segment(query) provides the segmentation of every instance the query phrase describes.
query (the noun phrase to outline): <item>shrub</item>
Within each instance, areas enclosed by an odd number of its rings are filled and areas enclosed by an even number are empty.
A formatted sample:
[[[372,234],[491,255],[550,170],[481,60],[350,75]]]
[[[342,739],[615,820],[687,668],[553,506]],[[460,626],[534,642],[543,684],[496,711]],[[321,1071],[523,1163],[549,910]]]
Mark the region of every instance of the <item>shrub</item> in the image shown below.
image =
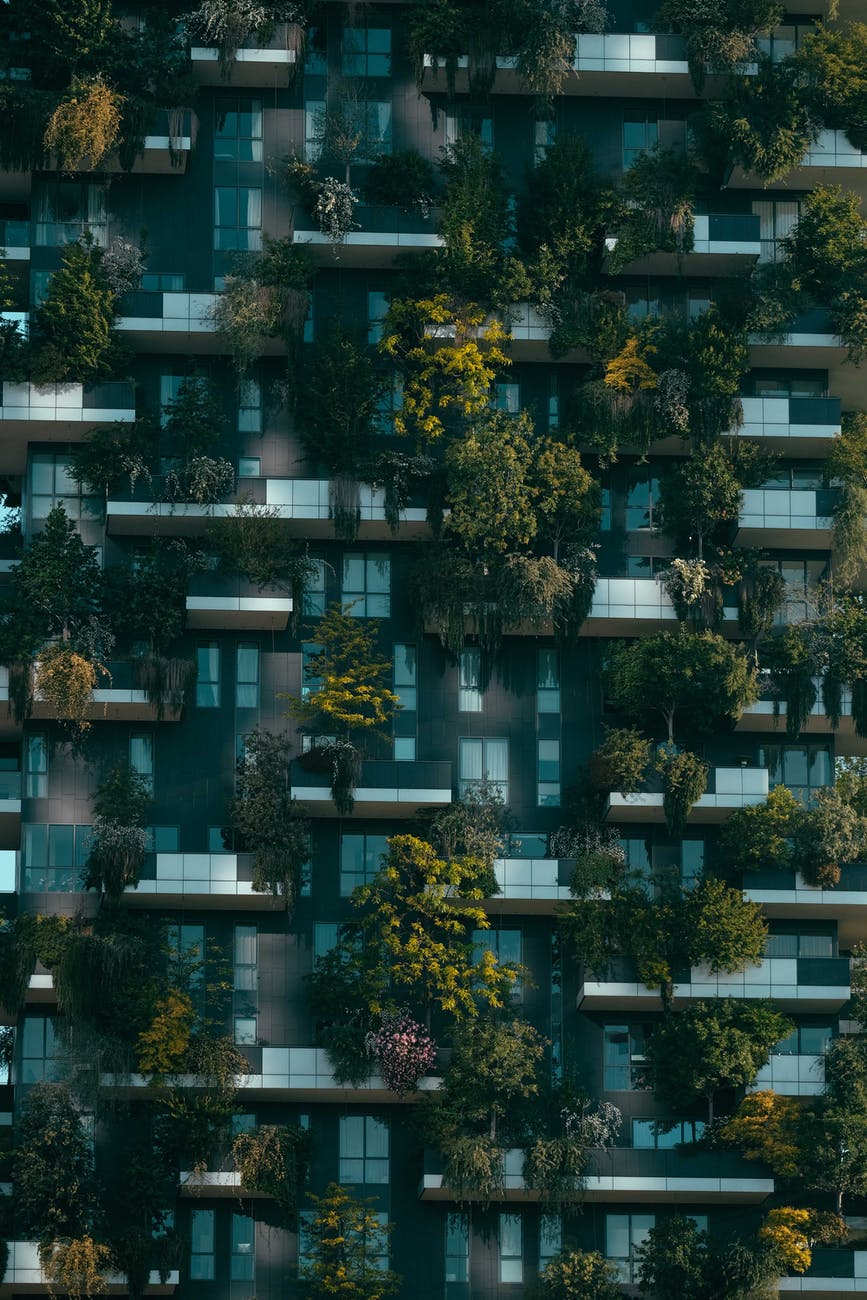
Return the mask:
[[[79,735],[91,728],[88,717],[98,677],[109,677],[108,670],[102,665],[62,644],[46,646],[41,652],[35,671],[34,691],[49,707],[53,716],[60,722],[67,725],[72,732]]]
[[[18,1226],[27,1238],[47,1243],[63,1237],[75,1237],[87,1231],[95,1207],[92,1151],[78,1110],[66,1085],[39,1083],[28,1092],[18,1128],[18,1144],[13,1154],[12,1168]]]
[[[245,738],[243,757],[239,761],[235,797],[231,806],[231,819],[238,847],[254,854],[253,889],[283,898],[287,909],[293,907],[300,891],[302,868],[311,859],[310,825],[300,814],[290,792],[288,779],[289,745],[288,739],[258,728]]]
[[[140,1071],[158,1080],[181,1071],[187,1060],[195,1017],[194,1007],[188,995],[175,989],[170,989],[164,998],[157,1003],[151,1023],[148,1028],[138,1035],[138,1067]]]
[[[410,149],[378,157],[370,168],[365,185],[365,196],[370,203],[396,207],[405,212],[417,211],[426,217],[432,204],[435,185],[433,167],[417,150]]]
[[[150,802],[150,792],[144,779],[127,764],[118,764],[107,772],[99,784],[93,802],[93,820],[91,849],[85,865],[82,881],[84,888],[101,890],[112,900],[120,899],[125,888],[136,888],[147,847],[145,825]]]
[[[650,756],[650,742],[635,728],[607,728],[604,742],[591,754],[588,765],[588,775],[593,788],[605,792],[618,790],[625,795],[637,791],[644,781]]]
[[[616,1267],[596,1251],[565,1250],[548,1262],[540,1274],[539,1293],[543,1300],[617,1300],[622,1295]]]
[[[45,152],[56,153],[61,169],[71,172],[97,168],[116,145],[120,129],[123,97],[108,86],[99,76],[91,80],[73,84],[69,98],[61,102],[50,117],[44,136]]]
[[[368,1047],[371,1054],[377,1061],[387,1087],[401,1097],[414,1090],[420,1079],[436,1061],[436,1045],[425,1028],[405,1012],[383,1014],[380,1028],[368,1037]]]
[[[99,249],[68,243],[61,253],[61,268],[52,274],[45,295],[33,315],[31,330],[31,359],[32,377],[36,383],[92,382],[109,374],[113,365],[115,344],[113,334],[115,315],[115,298],[101,270]]]
[[[708,766],[697,755],[689,751],[673,752],[661,749],[657,763],[663,782],[663,807],[668,833],[674,837],[681,837],[688,817],[693,806],[707,790]]]
[[[294,1216],[297,1206],[298,1189],[305,1179],[311,1152],[310,1132],[300,1126],[261,1125],[254,1133],[243,1132],[236,1135],[232,1145],[232,1159],[241,1177],[241,1189],[271,1196],[287,1218]]]
[[[72,1300],[106,1294],[108,1287],[106,1274],[110,1260],[110,1250],[106,1245],[96,1242],[89,1234],[70,1240],[47,1244],[40,1251],[40,1260],[50,1295],[66,1295]]]

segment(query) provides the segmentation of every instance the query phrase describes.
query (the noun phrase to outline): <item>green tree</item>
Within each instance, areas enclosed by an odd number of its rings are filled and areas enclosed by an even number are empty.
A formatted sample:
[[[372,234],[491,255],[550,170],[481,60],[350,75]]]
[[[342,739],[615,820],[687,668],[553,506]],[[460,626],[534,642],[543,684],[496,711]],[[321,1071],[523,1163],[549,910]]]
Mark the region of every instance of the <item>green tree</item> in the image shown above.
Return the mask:
[[[237,848],[254,854],[253,889],[282,897],[288,910],[292,908],[300,890],[301,870],[311,857],[310,825],[301,814],[290,792],[288,780],[290,743],[286,737],[258,728],[245,737],[243,754],[238,764],[235,796],[231,804],[230,817]]]
[[[46,638],[77,639],[91,622],[99,607],[101,575],[95,549],[83,543],[74,523],[68,518],[62,506],[56,506],[49,512],[42,530],[33,536],[12,576],[11,597],[14,625],[9,629],[25,653],[33,653]]]
[[[306,457],[335,475],[356,476],[370,456],[384,385],[381,372],[376,369],[370,352],[359,345],[350,333],[340,324],[335,324],[315,349],[298,394],[298,419]]]
[[[223,402],[206,380],[199,376],[191,375],[182,382],[176,396],[164,406],[162,416],[165,446],[170,453],[186,464],[198,457],[215,456],[222,452],[228,429],[225,407]]]
[[[538,1293],[540,1300],[618,1300],[622,1296],[616,1268],[597,1251],[565,1250],[548,1262],[540,1275]]]
[[[87,1231],[95,1208],[95,1190],[91,1147],[78,1109],[66,1085],[39,1083],[28,1092],[18,1127],[18,1143],[13,1154],[12,1170],[18,1226],[26,1238],[48,1244],[59,1237],[78,1237]]]
[[[124,761],[115,765],[104,774],[92,799],[93,819],[91,848],[82,873],[83,888],[97,890],[116,902],[126,889],[137,887],[147,847],[146,823],[151,802],[151,793],[145,780]]]
[[[635,727],[629,728],[606,728],[604,742],[591,754],[587,768],[587,775],[593,789],[606,793],[616,789],[625,795],[637,791],[645,780],[650,760],[650,743]]]
[[[679,544],[694,542],[698,558],[703,558],[705,542],[720,536],[721,530],[736,526],[741,506],[741,487],[729,456],[721,443],[717,442],[702,450],[701,455],[694,455],[678,463],[677,467],[662,479],[660,496],[663,529]]]
[[[445,862],[428,843],[408,834],[390,838],[387,855],[373,881],[354,890],[352,899],[371,959],[382,963],[394,991],[403,987],[426,1008],[429,1026],[433,1005],[458,1020],[476,1017],[480,1006],[502,1007],[520,972],[516,967],[500,964],[491,949],[474,945],[472,930],[488,930],[490,923],[480,903],[487,893],[489,871],[486,863],[478,858],[457,858]]]
[[[486,557],[527,545],[535,535],[537,524],[534,506],[536,495],[531,477],[533,458],[531,440],[533,435],[532,422],[526,411],[515,417],[502,412],[491,412],[477,420],[464,438],[454,441],[447,449],[445,461],[450,512],[444,528],[471,553]]]
[[[63,249],[61,267],[51,276],[45,296],[33,315],[31,337],[33,379],[41,383],[64,382],[92,382],[111,373],[114,342],[115,298],[100,269],[100,250],[73,242]]]
[[[707,1260],[710,1241],[707,1233],[699,1229],[694,1220],[676,1214],[659,1221],[649,1232],[647,1238],[637,1249],[636,1256],[639,1287],[659,1300],[707,1300]]]
[[[661,773],[663,788],[663,810],[669,835],[678,838],[682,836],[690,811],[707,789],[708,766],[694,753],[687,750],[676,751],[660,747],[656,762],[657,770]]]
[[[768,1003],[719,998],[708,1001],[695,1001],[682,1010],[666,1014],[650,1035],[647,1049],[654,1091],[660,1100],[678,1110],[704,1097],[708,1106],[708,1118],[712,1121],[715,1096],[720,1089],[746,1087],[768,1060],[771,1049],[791,1031],[792,1024]]]
[[[554,559],[558,560],[561,546],[567,542],[578,543],[587,539],[598,526],[601,496],[598,484],[583,466],[580,454],[575,448],[546,437],[535,448],[533,471],[536,489],[536,514],[538,522],[538,535],[552,546]]]
[[[813,807],[802,810],[795,820],[793,836],[793,857],[795,865],[809,884],[829,888],[839,883],[841,865],[862,860],[867,849],[867,819],[857,811],[835,787],[819,790]]]
[[[669,744],[674,742],[675,721],[679,715],[687,713],[691,732],[707,731],[722,717],[737,719],[745,706],[755,700],[757,692],[755,670],[740,651],[721,637],[710,632],[695,633],[681,627],[675,632],[665,631],[615,647],[606,668],[606,686],[615,706],[639,720],[662,716],[666,724]]]
[[[375,1201],[357,1199],[336,1183],[330,1183],[322,1196],[309,1195],[315,1212],[307,1227],[308,1248],[298,1271],[303,1295],[312,1300],[327,1300],[338,1295],[344,1300],[380,1300],[398,1293],[402,1279],[390,1269],[381,1269],[379,1260],[388,1250],[391,1224],[381,1224],[373,1208]]]
[[[819,26],[816,31],[807,33],[797,49],[796,61],[806,73],[810,83],[811,97],[822,120],[828,128],[845,130],[854,144],[863,149],[867,143],[867,25],[862,22],[851,22],[835,27]]]

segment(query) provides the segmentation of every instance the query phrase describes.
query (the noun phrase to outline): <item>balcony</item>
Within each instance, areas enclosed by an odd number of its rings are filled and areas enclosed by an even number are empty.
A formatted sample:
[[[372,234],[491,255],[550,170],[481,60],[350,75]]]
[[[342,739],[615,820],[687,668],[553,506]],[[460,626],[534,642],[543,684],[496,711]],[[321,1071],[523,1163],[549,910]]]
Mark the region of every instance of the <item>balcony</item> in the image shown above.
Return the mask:
[[[802,490],[779,488],[758,488],[743,490],[736,540],[737,545],[816,550],[830,548],[833,525],[833,512],[838,493],[832,489]]]
[[[218,337],[213,314],[218,295],[214,293],[160,292],[134,289],[121,298],[121,313],[116,326],[122,337],[137,350],[143,352],[166,352],[219,354],[229,352],[228,346]],[[262,354],[277,355],[285,349],[281,340],[269,339],[261,347]]]
[[[677,617],[671,600],[658,578],[597,578],[590,611],[582,628],[582,634],[588,636],[620,636],[659,631],[676,625]],[[736,630],[738,615],[736,608],[726,608],[723,613],[724,622]]]
[[[730,1204],[760,1202],[774,1192],[774,1179],[769,1175],[759,1173],[755,1162],[748,1162],[735,1152],[614,1148],[590,1152],[589,1173],[576,1192],[576,1199],[594,1202],[645,1202],[675,1204]],[[523,1175],[524,1152],[518,1147],[505,1152],[502,1189],[491,1198],[499,1202],[537,1202],[542,1199],[538,1190],[527,1187]],[[451,1201],[474,1198],[471,1193],[460,1196],[445,1184],[439,1152],[427,1150],[424,1157],[424,1170],[419,1186],[419,1198],[428,1201]]]
[[[192,589],[186,598],[186,620],[188,629],[250,631],[285,631],[293,606],[292,598],[284,592],[272,588],[269,594],[265,594],[253,584],[242,579],[201,576],[192,580]]]
[[[123,896],[125,905],[135,907],[180,908],[244,910],[278,910],[283,908],[283,902],[269,893],[255,892],[252,886],[252,855],[229,853],[157,853],[148,854],[137,888],[127,888]]]
[[[840,398],[742,397],[744,423],[741,428],[731,430],[732,434],[759,439],[778,454],[796,456],[806,455],[827,456],[831,441],[841,433],[841,403]]]
[[[675,98],[694,99],[695,92],[687,61],[685,43],[681,37],[668,34],[608,33],[610,34],[578,34],[572,74],[566,78],[562,91],[565,95],[582,96]],[[494,92],[508,94],[528,94],[517,74],[514,57],[501,56],[496,59],[497,73]],[[423,90],[428,93],[444,89],[445,70],[435,68],[432,56],[425,54]],[[468,56],[460,56],[455,90],[468,92]]]
[[[573,859],[539,858],[501,858],[494,861],[494,870],[500,892],[484,900],[485,910],[493,914],[555,914],[558,904],[571,899],[570,882],[575,863]]]
[[[759,217],[751,213],[729,213],[725,214],[698,214],[694,215],[693,248],[685,252],[657,249],[633,260],[618,269],[618,273],[661,275],[672,275],[676,274],[721,276],[741,274],[745,268],[758,260],[761,250]],[[617,246],[618,238],[610,235],[605,241],[608,252],[613,253]]]
[[[776,1284],[780,1295],[796,1294],[807,1294],[814,1300],[835,1300],[848,1295],[867,1295],[867,1251],[841,1248],[815,1248],[812,1252],[812,1264],[804,1275],[780,1277]]]
[[[164,175],[183,174],[186,170],[197,132],[197,118],[189,109],[176,112],[161,110],[156,113],[142,142],[142,148],[129,169],[123,167],[117,155],[113,154],[101,162],[97,169],[100,173],[119,174]],[[83,172],[92,170],[84,167]]]
[[[759,1071],[754,1082],[746,1091],[771,1090],[780,1095],[801,1097],[819,1095],[824,1091],[825,1075],[825,1060],[824,1055],[772,1054],[768,1065]]]
[[[236,51],[226,77],[220,64],[219,51],[216,47],[192,46],[190,50],[191,71],[197,84],[202,85],[242,87],[284,88],[289,84],[296,60],[296,52],[290,24],[278,23],[271,39],[262,46],[246,46]]]
[[[0,770],[0,851],[11,851],[19,848],[21,819],[21,772],[16,770]]]
[[[373,1103],[411,1103],[417,1099],[418,1093],[399,1098],[387,1088],[379,1075],[373,1072],[367,1080],[358,1085],[337,1084],[325,1049],[312,1047],[266,1047],[245,1048],[251,1071],[234,1079],[235,1087],[250,1097],[265,1100],[323,1102],[327,1101]],[[101,1084],[121,1095],[134,1097],[144,1088],[151,1086],[146,1075],[132,1074],[127,1076],[115,1075],[101,1075]],[[172,1077],[171,1086],[198,1088],[206,1086],[206,1081],[192,1074]],[[431,1075],[420,1080],[418,1092],[435,1091],[440,1085],[440,1077]]]
[[[444,245],[443,237],[436,230],[438,213],[432,212],[426,217],[419,213],[406,213],[395,207],[359,204],[354,211],[354,225],[359,228],[349,232],[337,248],[329,237],[319,229],[309,216],[300,218],[293,232],[293,242],[306,244],[318,262],[353,267],[390,267],[398,254],[440,248]]]
[[[688,978],[675,982],[673,992],[674,1005],[683,1005],[694,999],[709,999],[719,997],[736,997],[740,999],[772,999],[780,1009],[802,1012],[837,1012],[849,999],[849,959],[845,957],[785,958],[767,958],[739,973],[711,973],[699,965],[684,973]],[[615,959],[607,978],[600,980],[585,975],[575,1003],[580,1010],[660,1010],[661,1002],[658,990],[647,988],[637,977],[633,963],[625,959]]]
[[[94,425],[121,422],[132,422],[135,418],[135,388],[133,382],[117,381],[88,387],[73,383],[41,386],[29,383],[1,383],[0,388],[0,425],[3,435],[1,464],[5,472],[24,473],[28,443],[39,441],[80,442]]]
[[[423,809],[442,807],[452,802],[451,762],[424,761],[364,760],[360,780],[356,790],[353,816],[366,818],[387,817],[411,818]],[[298,760],[293,760],[290,770],[291,793],[308,815],[318,817],[338,816],[331,795],[330,771],[311,771]]]
[[[24,220],[0,219],[0,249],[3,253],[3,261],[30,261],[30,221]]]
[[[826,310],[817,308],[801,313],[792,320],[787,330],[779,334],[753,334],[749,336],[751,366],[765,368],[809,368],[832,369],[843,366],[847,356],[846,348],[833,330],[831,318]],[[834,373],[834,391],[839,391],[839,375]]]
[[[867,865],[854,863],[842,865],[840,881],[833,888],[825,889],[808,885],[799,873],[768,868],[744,873],[742,882],[745,898],[760,905],[765,915],[773,919],[800,919],[835,920],[838,925],[838,939],[841,947],[848,949],[862,939],[867,909]]]
[[[844,130],[825,129],[820,132],[799,163],[780,180],[763,187],[769,190],[808,190],[820,185],[842,185],[863,195],[867,190],[867,153],[852,145]],[[727,185],[734,189],[762,189],[764,184],[753,173],[745,173],[740,166],[734,168]]]
[[[326,479],[261,478],[241,480],[238,492],[227,501],[209,505],[186,503],[153,502],[152,493],[143,489],[133,494],[140,499],[108,501],[106,507],[107,530],[113,534],[133,536],[171,535],[203,536],[211,520],[235,516],[238,495],[270,507],[294,536],[331,539],[335,536],[331,502],[331,482]],[[391,540],[392,534],[386,518],[384,489],[365,484],[358,484],[359,540]],[[404,540],[430,537],[426,506],[418,502],[401,511],[397,536]]]
[[[158,720],[159,710],[156,701],[151,701],[147,693],[134,685],[136,670],[135,661],[109,661],[106,665],[112,684],[94,689],[87,716],[90,722],[121,721],[144,722]],[[16,720],[12,711],[10,700],[8,667],[0,665],[0,716],[0,736],[6,737],[21,734],[23,723]],[[37,720],[48,720],[57,717],[53,707],[37,694],[34,698],[30,717]],[[178,721],[181,712],[165,708],[162,721]],[[0,780],[13,775],[0,773]],[[7,709],[1,709],[4,702]]]
[[[8,1246],[9,1252],[6,1270],[0,1285],[0,1293],[8,1295],[16,1294],[57,1294],[57,1285],[50,1286],[41,1267],[39,1259],[39,1244],[35,1242],[19,1241],[9,1241]],[[163,1283],[157,1271],[151,1271],[145,1290],[145,1295],[168,1295],[174,1292],[179,1283],[179,1272],[173,1269]],[[112,1272],[106,1278],[108,1294],[128,1294],[129,1287],[124,1274]]]
[[[867,738],[856,735],[852,714],[852,698],[850,689],[844,685],[841,692],[841,714],[838,726],[833,728],[822,703],[822,686],[820,678],[814,678],[817,698],[801,729],[802,733],[835,737],[835,755],[840,756],[861,756],[867,754]],[[769,693],[744,709],[736,725],[735,731],[757,733],[784,733],[787,713],[786,700],[777,698]]]
[[[767,768],[729,767],[710,768],[708,776],[708,790],[693,807],[689,815],[689,824],[705,824],[723,822],[733,810],[762,802],[767,796],[769,787]],[[608,799],[607,818],[608,822],[664,822],[662,789],[625,795],[613,791]]]

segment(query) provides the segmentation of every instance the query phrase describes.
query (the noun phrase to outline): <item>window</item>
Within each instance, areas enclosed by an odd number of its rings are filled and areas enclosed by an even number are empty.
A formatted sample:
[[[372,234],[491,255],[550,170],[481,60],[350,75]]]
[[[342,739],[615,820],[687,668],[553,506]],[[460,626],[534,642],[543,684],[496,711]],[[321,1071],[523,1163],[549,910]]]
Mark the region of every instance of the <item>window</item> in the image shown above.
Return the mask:
[[[657,118],[649,119],[646,113],[638,112],[624,115],[622,141],[622,161],[624,171],[628,170],[643,151],[652,150],[658,141],[659,131]]]
[[[625,526],[627,531],[651,529],[655,526],[654,512],[659,500],[659,479],[648,474],[646,470],[636,469],[628,471]]]
[[[520,929],[506,929],[473,930],[472,937],[474,947],[492,953],[500,967],[520,967],[522,956],[522,934]],[[512,983],[510,989],[510,1001],[519,1002],[523,1000],[523,981],[518,977]]]
[[[550,375],[547,408],[547,419],[549,432],[556,432],[560,425],[560,401],[557,375]]]
[[[622,1091],[639,1089],[644,1086],[647,1074],[644,1026],[613,1025],[604,1027],[604,1049],[603,1054],[604,1076],[604,1087],[606,1091]]]
[[[394,647],[394,658],[393,679],[394,691],[398,698],[404,711],[417,711],[417,665],[415,644],[396,643]]]
[[[384,1185],[389,1182],[389,1135],[387,1124],[373,1116],[340,1116],[339,1125],[339,1182],[346,1184]]]
[[[47,185],[40,194],[37,206],[35,244],[56,247],[78,242],[84,233],[89,232],[97,246],[105,248],[108,244],[107,187],[98,184],[61,181]]]
[[[258,987],[258,930],[256,925],[239,924],[234,927],[233,961],[234,971],[234,990],[256,991]]]
[[[484,782],[488,783],[504,803],[508,803],[509,785],[508,775],[509,759],[509,743],[507,739],[475,738],[459,740],[459,785],[462,798],[470,789],[476,788]]]
[[[26,744],[25,797],[34,798],[40,798],[47,797],[48,791],[48,752],[47,737],[42,733],[27,735]]]
[[[752,201],[751,211],[760,217],[760,262],[775,262],[781,259],[783,255],[781,243],[792,231],[801,216],[801,202],[796,199],[765,199]]]
[[[243,643],[236,647],[236,708],[251,709],[259,708],[259,648],[255,645]]]
[[[216,186],[214,192],[214,248],[218,250],[234,250],[257,251],[261,249],[262,223],[262,187],[238,186]]]
[[[782,933],[778,932],[767,935],[763,954],[767,957],[780,958],[822,958],[836,956],[836,942],[832,933]]]
[[[231,1254],[230,1277],[231,1281],[252,1281],[254,1276],[255,1250],[255,1228],[253,1216],[233,1211],[231,1229]]]
[[[362,138],[356,158],[356,162],[373,162],[378,156],[392,153],[392,119],[393,115],[392,102],[388,100],[366,100],[360,106],[362,114]]]
[[[320,643],[306,642],[302,644],[302,674],[301,697],[305,699],[318,691],[322,684],[322,678],[314,674],[313,667],[313,661],[322,653],[323,647]]]
[[[208,642],[197,645],[197,667],[196,706],[203,708],[216,708],[220,706],[220,648],[218,642]]]
[[[559,714],[561,706],[560,687],[559,655],[556,649],[538,649],[537,655],[536,700],[538,714]]]
[[[460,108],[449,109],[445,114],[445,146],[450,146],[472,135],[479,137],[486,151],[492,150],[494,141],[493,124],[493,119],[489,117],[478,119],[468,110]]]
[[[705,1128],[705,1121],[697,1120],[676,1121],[669,1127],[663,1127],[664,1123],[649,1119],[632,1119],[632,1146],[641,1149],[671,1149],[679,1145],[694,1143],[702,1138]]]
[[[613,523],[612,516],[612,496],[610,487],[602,487],[601,491],[601,495],[600,531],[611,531]]]
[[[381,388],[376,404],[376,426],[383,435],[388,435],[394,433],[394,423],[395,415],[403,409],[403,376],[397,372],[393,372],[386,380]]]
[[[29,468],[30,486],[29,512],[31,521],[44,520],[55,506],[61,505],[70,519],[76,521],[101,518],[103,506],[100,498],[83,495],[81,486],[70,475],[70,466],[66,455],[52,453],[36,452],[31,455]]]
[[[445,1227],[445,1283],[469,1283],[469,1216],[464,1211],[446,1214]]]
[[[512,382],[499,382],[494,385],[494,390],[491,404],[496,410],[511,414],[517,414],[520,410],[520,384]]]
[[[388,556],[380,554],[346,553],[343,558],[342,575],[342,601],[353,606],[348,612],[354,617],[390,617],[390,560]]]
[[[326,601],[326,578],[325,561],[321,558],[311,557],[310,563],[312,567],[309,571],[305,581],[302,602],[302,611],[305,616],[320,617],[325,613]]]
[[[635,1270],[635,1251],[647,1238],[650,1231],[655,1225],[655,1214],[605,1214],[605,1256],[616,1265],[620,1281],[626,1283],[637,1281]]]
[[[549,148],[553,145],[556,139],[556,122],[552,120],[542,120],[534,122],[533,141],[533,153],[534,163],[538,164],[545,159]]]
[[[459,658],[459,677],[458,708],[459,712],[482,712],[483,696],[481,688],[481,650],[477,647],[468,647],[461,650]]]
[[[562,1219],[560,1214],[550,1213],[542,1213],[540,1217],[539,1232],[539,1270],[544,1269],[548,1262],[559,1254],[562,1248]]]
[[[215,1275],[215,1248],[214,1237],[215,1211],[194,1209],[191,1214],[191,1239],[190,1276],[191,1280],[213,1280]]]
[[[344,834],[341,840],[340,867],[340,897],[348,897],[357,886],[370,882],[379,870],[382,857],[387,851],[387,836],[382,835]]]
[[[262,427],[262,397],[261,384],[257,378],[247,378],[240,384],[238,403],[238,432],[246,432],[261,433]]]
[[[37,892],[71,892],[78,890],[80,874],[91,848],[91,827],[87,825],[57,824],[25,824],[22,828],[22,890]]]
[[[261,162],[263,158],[263,122],[262,101],[258,99],[240,98],[218,102],[215,107],[216,119],[214,142],[214,161],[245,161]]]
[[[499,1279],[501,1283],[523,1283],[523,1223],[521,1214],[499,1214]]]
[[[314,927],[313,954],[315,959],[326,955],[338,944],[339,928],[339,923],[315,922]]]
[[[20,1029],[21,1039],[22,1065],[21,1084],[56,1081],[60,1076],[55,1059],[58,1052],[58,1045],[54,1019],[49,1017],[26,1016]]]
[[[537,743],[537,802],[539,806],[558,807],[560,803],[561,792],[560,783],[560,741],[556,739],[539,739]]]
[[[343,76],[372,77],[389,77],[391,73],[391,31],[387,28],[366,28],[344,27],[342,38],[341,67]]]
[[[681,882],[684,888],[693,888],[701,876],[704,868],[704,841],[700,839],[684,839],[681,846]]]
[[[368,321],[367,338],[369,344],[378,344],[383,335],[383,326],[389,307],[388,295],[381,291],[370,291],[367,295],[367,317]]]
[[[147,851],[159,853],[174,853],[179,852],[180,838],[178,826],[151,826],[146,828],[147,844]]]
[[[186,285],[186,279],[183,273],[142,272],[139,286],[141,290],[149,292],[184,292]]]
[[[318,162],[322,154],[324,143],[326,115],[327,108],[325,99],[307,99],[304,104],[304,122],[305,128],[304,157],[306,162],[313,163]]]
[[[830,750],[827,746],[769,745],[761,748],[759,752],[759,765],[767,767],[769,774],[769,784],[772,789],[781,784],[786,785],[799,800],[808,804],[818,790],[833,783],[833,767]]]
[[[308,29],[305,45],[305,54],[304,71],[306,76],[327,76],[327,68],[326,31],[321,27],[311,25]]]
[[[825,1054],[833,1038],[834,1030],[831,1025],[814,1025],[799,1025],[784,1039],[779,1042],[772,1050],[772,1055],[796,1055],[821,1056]]]
[[[238,477],[247,479],[261,477],[261,461],[259,457],[242,455],[238,459]]]
[[[154,758],[153,735],[149,733],[137,733],[130,736],[129,749],[129,763],[131,768],[144,782],[149,793],[153,796],[154,786]]]

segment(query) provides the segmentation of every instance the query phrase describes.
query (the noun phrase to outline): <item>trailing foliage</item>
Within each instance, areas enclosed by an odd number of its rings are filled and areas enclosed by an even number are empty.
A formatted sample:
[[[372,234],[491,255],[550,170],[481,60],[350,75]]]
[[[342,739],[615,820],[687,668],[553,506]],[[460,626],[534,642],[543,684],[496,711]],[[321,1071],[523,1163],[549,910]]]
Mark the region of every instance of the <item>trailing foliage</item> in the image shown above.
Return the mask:
[[[91,848],[82,875],[83,888],[98,890],[113,901],[118,901],[126,888],[137,888],[147,846],[146,824],[151,797],[147,782],[125,762],[109,770],[102,778],[92,802],[93,816]]]
[[[236,1136],[232,1145],[232,1159],[241,1177],[241,1189],[271,1196],[287,1220],[294,1218],[297,1208],[298,1190],[305,1180],[311,1153],[310,1131],[295,1125],[261,1125],[255,1132],[241,1132]]]
[[[231,806],[231,821],[237,848],[254,853],[253,888],[283,898],[287,909],[292,909],[300,891],[302,869],[311,859],[311,845],[309,824],[299,811],[289,789],[289,740],[258,728],[245,737],[243,756],[239,761],[235,797]]]

